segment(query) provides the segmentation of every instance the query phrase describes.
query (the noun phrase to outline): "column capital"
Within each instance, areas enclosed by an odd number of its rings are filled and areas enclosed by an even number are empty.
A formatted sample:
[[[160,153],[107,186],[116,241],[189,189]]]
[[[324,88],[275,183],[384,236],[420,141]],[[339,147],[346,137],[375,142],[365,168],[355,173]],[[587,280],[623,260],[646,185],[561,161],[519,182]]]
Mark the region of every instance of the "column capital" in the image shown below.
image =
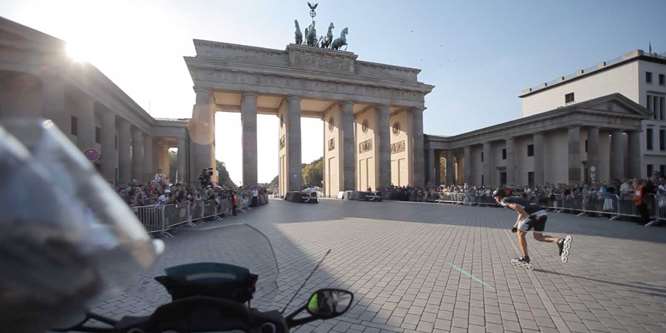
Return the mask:
[[[288,101],[291,102],[299,101],[301,100],[301,96],[297,95],[288,95],[287,98]]]
[[[212,90],[208,88],[194,86],[193,89],[193,91],[197,94],[212,94]]]
[[[254,97],[258,96],[258,93],[251,91],[243,91],[241,94],[243,98],[248,97]]]

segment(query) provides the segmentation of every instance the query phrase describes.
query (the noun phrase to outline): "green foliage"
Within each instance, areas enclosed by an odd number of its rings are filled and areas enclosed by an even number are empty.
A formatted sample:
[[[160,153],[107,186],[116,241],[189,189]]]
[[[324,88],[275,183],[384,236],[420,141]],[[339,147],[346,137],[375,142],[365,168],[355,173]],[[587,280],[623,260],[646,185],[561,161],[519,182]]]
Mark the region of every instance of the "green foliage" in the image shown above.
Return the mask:
[[[238,187],[231,179],[225,165],[223,161],[216,160],[216,167],[219,177],[219,178],[218,182],[220,186],[225,187],[236,189]]]
[[[303,165],[302,169],[303,187],[311,187],[316,186],[321,187],[323,179],[323,158],[319,158],[311,163]]]

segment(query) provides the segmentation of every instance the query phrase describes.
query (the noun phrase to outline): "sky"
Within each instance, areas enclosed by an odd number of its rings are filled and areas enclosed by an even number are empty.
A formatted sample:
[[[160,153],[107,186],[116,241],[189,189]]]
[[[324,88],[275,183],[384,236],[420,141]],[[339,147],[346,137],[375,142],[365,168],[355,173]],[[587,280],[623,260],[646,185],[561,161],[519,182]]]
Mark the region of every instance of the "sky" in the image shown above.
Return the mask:
[[[518,0],[506,1],[486,0],[392,1],[320,0],[316,19],[321,31],[330,21],[336,24],[336,36],[343,27],[349,27],[348,50],[357,54],[361,60],[420,68],[419,81],[436,86],[425,99],[424,130],[426,134],[453,135],[521,117],[519,96],[521,90],[621,55],[633,49],[647,49],[650,41],[655,51],[666,53],[666,0],[617,1],[613,0]],[[193,84],[182,57],[195,55],[192,38],[251,45],[284,50],[293,40],[293,20],[298,19],[303,27],[310,20],[306,0],[218,0],[162,1],[136,0],[3,0],[0,4],[0,15],[66,41],[71,54],[96,66],[154,117],[190,118],[194,99]],[[216,157],[226,163],[232,178],[239,184],[242,177],[239,114],[218,113],[216,119]],[[259,182],[269,182],[278,172],[277,152],[278,121],[276,116],[258,116],[258,146]],[[321,120],[303,118],[302,125],[303,161],[309,162],[323,155]]]

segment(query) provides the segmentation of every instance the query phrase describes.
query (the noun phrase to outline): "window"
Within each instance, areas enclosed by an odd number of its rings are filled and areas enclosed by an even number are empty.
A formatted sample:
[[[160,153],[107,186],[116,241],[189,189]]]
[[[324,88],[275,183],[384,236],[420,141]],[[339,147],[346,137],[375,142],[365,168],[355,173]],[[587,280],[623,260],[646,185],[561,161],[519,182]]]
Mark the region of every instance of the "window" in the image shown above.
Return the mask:
[[[482,150],[481,155],[481,162],[485,161],[484,160],[484,153]]]
[[[565,104],[573,103],[574,101],[574,93],[573,92],[565,94]]]
[[[114,147],[117,151],[118,147],[118,137],[116,134],[114,141]]]
[[[652,108],[653,104],[653,96],[651,95],[647,95],[646,108],[653,116],[654,119],[654,112]]]
[[[78,136],[78,129],[77,118],[73,116],[71,118],[71,128],[70,133],[75,136]]]
[[[659,116],[659,120],[665,120],[665,106],[666,98],[662,96],[663,97],[659,97],[659,107],[658,112]]]
[[[484,175],[481,175],[481,185],[484,186],[485,184],[484,179],[485,181],[484,177],[485,179]]]
[[[653,173],[654,169],[652,164],[647,164],[647,176],[650,177],[654,174]]]
[[[662,151],[666,150],[666,130],[662,129],[660,129],[659,132],[659,149]]]
[[[505,160],[507,159],[507,151],[505,147],[503,150],[502,148],[502,159]]]
[[[101,127],[96,127],[95,130],[95,142],[99,144],[101,144]]]
[[[646,83],[652,83],[652,72],[646,72],[645,79]]]
[[[662,85],[666,85],[665,75],[663,74],[659,74],[658,78],[659,84],[659,85],[664,86]]]
[[[533,144],[529,144],[527,147],[527,156],[529,157],[534,156],[534,146]]]
[[[646,140],[647,150],[653,150],[653,130],[652,128],[648,128],[646,131]]]
[[[588,152],[588,140],[586,139],[584,143],[585,154],[586,153]]]
[[[534,172],[528,172],[528,185],[531,189],[532,188],[535,186],[535,179]]]
[[[662,176],[663,177],[666,173],[666,165],[660,165],[659,170],[660,176]]]

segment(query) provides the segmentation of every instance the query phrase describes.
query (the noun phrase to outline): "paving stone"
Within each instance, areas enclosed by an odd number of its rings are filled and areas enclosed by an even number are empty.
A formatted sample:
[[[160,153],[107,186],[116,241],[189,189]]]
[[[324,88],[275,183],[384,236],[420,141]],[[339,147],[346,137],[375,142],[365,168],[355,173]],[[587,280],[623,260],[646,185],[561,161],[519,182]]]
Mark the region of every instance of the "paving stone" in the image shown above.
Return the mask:
[[[536,269],[532,272],[515,268],[507,262],[516,255],[515,236],[507,231],[516,215],[505,209],[395,202],[370,203],[351,201],[323,200],[316,206],[296,204],[274,199],[269,205],[227,218],[220,224],[209,223],[175,231],[175,238],[165,239],[166,251],[152,269],[142,275],[138,283],[116,298],[103,300],[94,308],[95,312],[114,318],[129,314],[149,314],[155,307],[168,301],[170,295],[152,279],[170,265],[200,261],[221,261],[227,256],[221,226],[233,223],[246,223],[264,232],[271,241],[279,266],[278,289],[272,300],[257,294],[252,304],[263,310],[281,309],[328,249],[333,250],[287,310],[299,308],[315,289],[327,287],[346,288],[355,293],[355,305],[347,314],[332,321],[318,321],[302,327],[297,332],[355,332],[412,331],[427,332],[476,330],[483,326],[487,332],[540,330],[554,333],[558,328],[553,316],[560,318],[572,332],[665,332],[666,262],[662,258],[666,250],[666,234],[659,228],[644,228],[631,223],[563,214],[550,214],[546,228],[546,234],[575,233],[574,249],[568,265],[561,264],[553,244],[538,243],[530,237],[527,242]],[[452,264],[492,287],[488,288],[455,269]]]

